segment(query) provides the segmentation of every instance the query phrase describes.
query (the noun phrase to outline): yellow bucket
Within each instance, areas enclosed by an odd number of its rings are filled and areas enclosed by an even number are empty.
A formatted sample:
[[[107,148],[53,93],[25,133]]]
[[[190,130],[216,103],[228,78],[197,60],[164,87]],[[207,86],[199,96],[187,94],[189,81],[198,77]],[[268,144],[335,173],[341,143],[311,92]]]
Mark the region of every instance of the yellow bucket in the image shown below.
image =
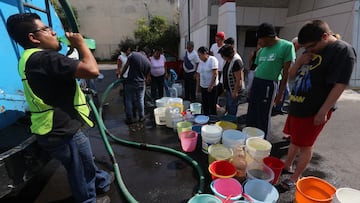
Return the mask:
[[[227,130],[231,129],[236,130],[238,126],[237,125],[237,124],[227,121],[219,121],[215,123],[216,125],[220,126],[223,130]]]

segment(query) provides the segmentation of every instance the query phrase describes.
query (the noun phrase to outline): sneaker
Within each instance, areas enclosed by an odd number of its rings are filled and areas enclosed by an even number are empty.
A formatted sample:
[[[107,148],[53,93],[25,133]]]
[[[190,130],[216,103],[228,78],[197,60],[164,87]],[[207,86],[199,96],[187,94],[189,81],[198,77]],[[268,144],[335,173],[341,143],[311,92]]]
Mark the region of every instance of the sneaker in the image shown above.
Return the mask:
[[[110,197],[106,195],[107,196],[97,197],[96,199],[96,203],[110,203],[111,201]]]

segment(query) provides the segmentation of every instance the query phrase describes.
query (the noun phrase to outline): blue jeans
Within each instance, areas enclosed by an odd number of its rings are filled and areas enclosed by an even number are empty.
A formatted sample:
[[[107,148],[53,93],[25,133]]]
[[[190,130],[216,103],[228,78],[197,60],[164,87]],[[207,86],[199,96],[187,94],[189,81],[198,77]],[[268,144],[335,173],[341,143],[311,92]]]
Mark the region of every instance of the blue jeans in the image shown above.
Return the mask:
[[[133,104],[135,104],[137,108],[139,116],[139,118],[145,117],[144,116],[144,102],[145,88],[144,84],[143,86],[139,85],[140,86],[135,86],[131,84],[126,84],[125,87],[125,107],[126,117],[128,118],[132,118],[133,112]]]
[[[91,146],[88,138],[80,129],[74,136],[37,136],[37,141],[42,148],[46,151],[54,158],[60,161],[66,169],[68,181],[71,189],[72,194],[76,202],[87,203],[92,203],[96,202],[96,190],[103,192],[107,192],[110,187],[110,174],[97,168],[94,162]]]
[[[226,105],[227,113],[230,115],[235,115],[236,117],[238,106],[238,97],[234,99],[233,100],[232,93],[230,90],[226,90]]]

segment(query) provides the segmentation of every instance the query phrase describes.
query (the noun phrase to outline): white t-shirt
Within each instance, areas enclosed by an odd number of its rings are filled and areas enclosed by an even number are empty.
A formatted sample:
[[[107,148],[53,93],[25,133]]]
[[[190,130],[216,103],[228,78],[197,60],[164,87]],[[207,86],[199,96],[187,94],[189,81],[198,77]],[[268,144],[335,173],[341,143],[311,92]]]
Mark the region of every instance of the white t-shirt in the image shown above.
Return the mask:
[[[218,47],[217,43],[213,43],[210,49],[210,50],[216,58],[218,61],[218,71],[222,72],[223,71],[223,67],[224,63],[223,58],[222,58],[220,53],[218,53],[219,49],[223,46]]]
[[[121,68],[123,69],[127,61],[127,57],[125,53],[124,52],[120,52],[122,53],[118,56],[118,60],[121,60],[122,64],[122,67]],[[129,66],[125,73],[123,75],[124,78],[127,78],[128,77],[128,73],[130,68],[130,66]]]
[[[151,69],[150,71],[152,76],[158,77],[161,76],[165,74],[165,67],[166,57],[165,59],[164,55],[160,55],[160,57],[159,59],[155,59],[152,55],[150,58],[151,65]]]
[[[209,56],[209,57],[205,62],[201,60],[200,60],[197,71],[199,73],[200,79],[200,86],[203,88],[207,88],[212,84],[213,72],[214,69],[218,69],[218,63],[217,59],[213,56]],[[218,85],[219,81],[217,75],[215,85]]]
[[[198,55],[196,51],[193,50],[191,53],[187,51],[185,52],[187,52],[187,56],[191,63],[193,64],[194,68],[190,70],[191,69],[187,69],[185,66],[185,63],[183,63],[183,68],[186,73],[192,72],[195,71],[196,65],[197,62],[198,64],[200,60]]]

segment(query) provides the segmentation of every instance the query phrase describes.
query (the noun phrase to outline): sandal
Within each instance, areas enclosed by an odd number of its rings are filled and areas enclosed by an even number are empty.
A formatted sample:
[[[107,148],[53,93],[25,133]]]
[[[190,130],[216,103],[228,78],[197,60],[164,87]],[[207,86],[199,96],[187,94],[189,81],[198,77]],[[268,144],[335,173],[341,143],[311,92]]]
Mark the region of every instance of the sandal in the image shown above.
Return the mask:
[[[290,174],[290,175],[294,174],[294,172],[286,169],[283,169],[281,173],[282,175],[286,174]]]
[[[289,179],[287,179],[283,181],[279,184],[274,187],[278,190],[279,193],[283,193],[293,189],[295,187],[295,183],[291,180]]]

